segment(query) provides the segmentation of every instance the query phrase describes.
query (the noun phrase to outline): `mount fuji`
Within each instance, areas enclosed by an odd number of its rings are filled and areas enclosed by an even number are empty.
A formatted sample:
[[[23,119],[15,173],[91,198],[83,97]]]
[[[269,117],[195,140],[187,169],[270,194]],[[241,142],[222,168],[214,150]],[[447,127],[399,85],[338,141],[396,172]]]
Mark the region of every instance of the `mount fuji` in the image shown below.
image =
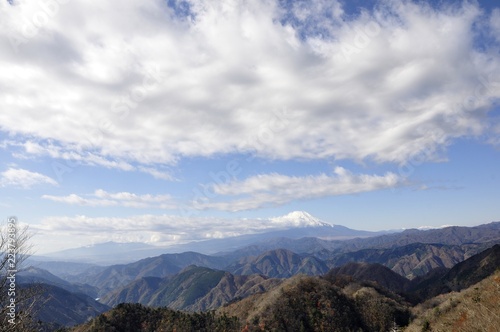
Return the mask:
[[[273,224],[280,225],[286,225],[292,227],[334,227],[334,225],[326,223],[304,211],[295,211],[286,215],[278,217],[272,218],[270,220]]]

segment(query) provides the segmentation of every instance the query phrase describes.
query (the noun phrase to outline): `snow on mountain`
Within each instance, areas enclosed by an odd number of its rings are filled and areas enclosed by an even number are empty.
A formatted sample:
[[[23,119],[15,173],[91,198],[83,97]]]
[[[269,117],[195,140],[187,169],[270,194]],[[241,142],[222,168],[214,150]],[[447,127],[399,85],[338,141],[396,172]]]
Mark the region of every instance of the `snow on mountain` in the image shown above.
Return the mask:
[[[326,223],[304,211],[295,211],[283,216],[275,217],[270,219],[273,224],[279,225],[282,227],[333,227],[333,225]]]
[[[434,226],[421,226],[416,228],[419,230],[425,230],[440,229],[449,227],[453,227],[455,225],[450,225],[446,224],[448,225]]]

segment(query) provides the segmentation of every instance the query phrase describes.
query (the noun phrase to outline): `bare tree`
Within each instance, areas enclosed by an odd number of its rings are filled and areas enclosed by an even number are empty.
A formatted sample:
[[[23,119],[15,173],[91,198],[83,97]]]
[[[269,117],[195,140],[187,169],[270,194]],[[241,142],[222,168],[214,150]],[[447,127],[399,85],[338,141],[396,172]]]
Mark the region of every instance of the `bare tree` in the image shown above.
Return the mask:
[[[15,217],[10,217],[7,222],[0,225],[0,331],[34,331],[34,323],[32,319],[34,304],[40,291],[36,285],[32,287],[24,285],[20,285],[17,278],[17,273],[21,270],[23,262],[30,256],[32,248],[30,242],[31,236],[27,226],[20,227]]]

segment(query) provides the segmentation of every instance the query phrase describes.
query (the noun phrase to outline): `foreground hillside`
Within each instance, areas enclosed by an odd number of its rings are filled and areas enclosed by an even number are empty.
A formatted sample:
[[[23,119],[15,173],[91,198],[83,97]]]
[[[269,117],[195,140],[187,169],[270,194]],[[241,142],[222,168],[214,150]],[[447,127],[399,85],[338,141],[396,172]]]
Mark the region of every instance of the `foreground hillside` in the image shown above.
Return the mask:
[[[435,297],[418,306],[414,309],[414,313],[417,318],[409,325],[405,332],[438,331],[459,331],[463,332],[476,331],[500,331],[500,269],[493,275],[478,283],[460,292],[454,292]]]
[[[345,282],[338,279],[329,280],[318,277],[295,276],[271,291],[254,295],[213,312],[196,313],[188,314],[165,308],[156,308],[146,307],[139,304],[120,304],[112,310],[79,327],[74,328],[72,332],[129,331],[139,332],[147,331],[265,331],[385,331],[394,326],[403,326],[408,324],[411,315],[407,306],[398,296],[383,294],[372,285],[353,282]]]
[[[389,292],[384,291],[372,284],[363,282],[357,282],[343,278],[328,278],[297,276],[288,280],[279,287],[269,292],[255,295],[222,308],[218,312],[227,315],[234,315],[245,324],[245,329],[249,331],[320,331],[386,331],[395,326],[404,326],[408,324],[410,316],[407,304],[399,297]]]
[[[225,331],[229,332],[234,331],[240,331],[240,324],[236,318],[216,315],[212,312],[191,314],[181,312],[166,308],[156,308],[146,307],[140,304],[120,304],[112,310],[99,316],[91,321],[85,324],[66,331],[79,332],[128,332],[173,331],[195,331],[206,332]]]

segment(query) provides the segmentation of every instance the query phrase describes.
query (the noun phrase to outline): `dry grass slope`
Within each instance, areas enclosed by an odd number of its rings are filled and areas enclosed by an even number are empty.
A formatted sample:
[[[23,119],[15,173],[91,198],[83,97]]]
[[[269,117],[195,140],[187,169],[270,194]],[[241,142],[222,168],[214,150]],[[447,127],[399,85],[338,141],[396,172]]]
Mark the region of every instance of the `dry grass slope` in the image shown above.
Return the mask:
[[[439,296],[429,300],[413,309],[418,318],[413,321],[405,330],[405,332],[419,332],[423,331],[464,332],[480,331],[485,332],[495,332],[500,331],[500,270],[497,270],[493,275],[478,283],[460,292],[455,292]]]

